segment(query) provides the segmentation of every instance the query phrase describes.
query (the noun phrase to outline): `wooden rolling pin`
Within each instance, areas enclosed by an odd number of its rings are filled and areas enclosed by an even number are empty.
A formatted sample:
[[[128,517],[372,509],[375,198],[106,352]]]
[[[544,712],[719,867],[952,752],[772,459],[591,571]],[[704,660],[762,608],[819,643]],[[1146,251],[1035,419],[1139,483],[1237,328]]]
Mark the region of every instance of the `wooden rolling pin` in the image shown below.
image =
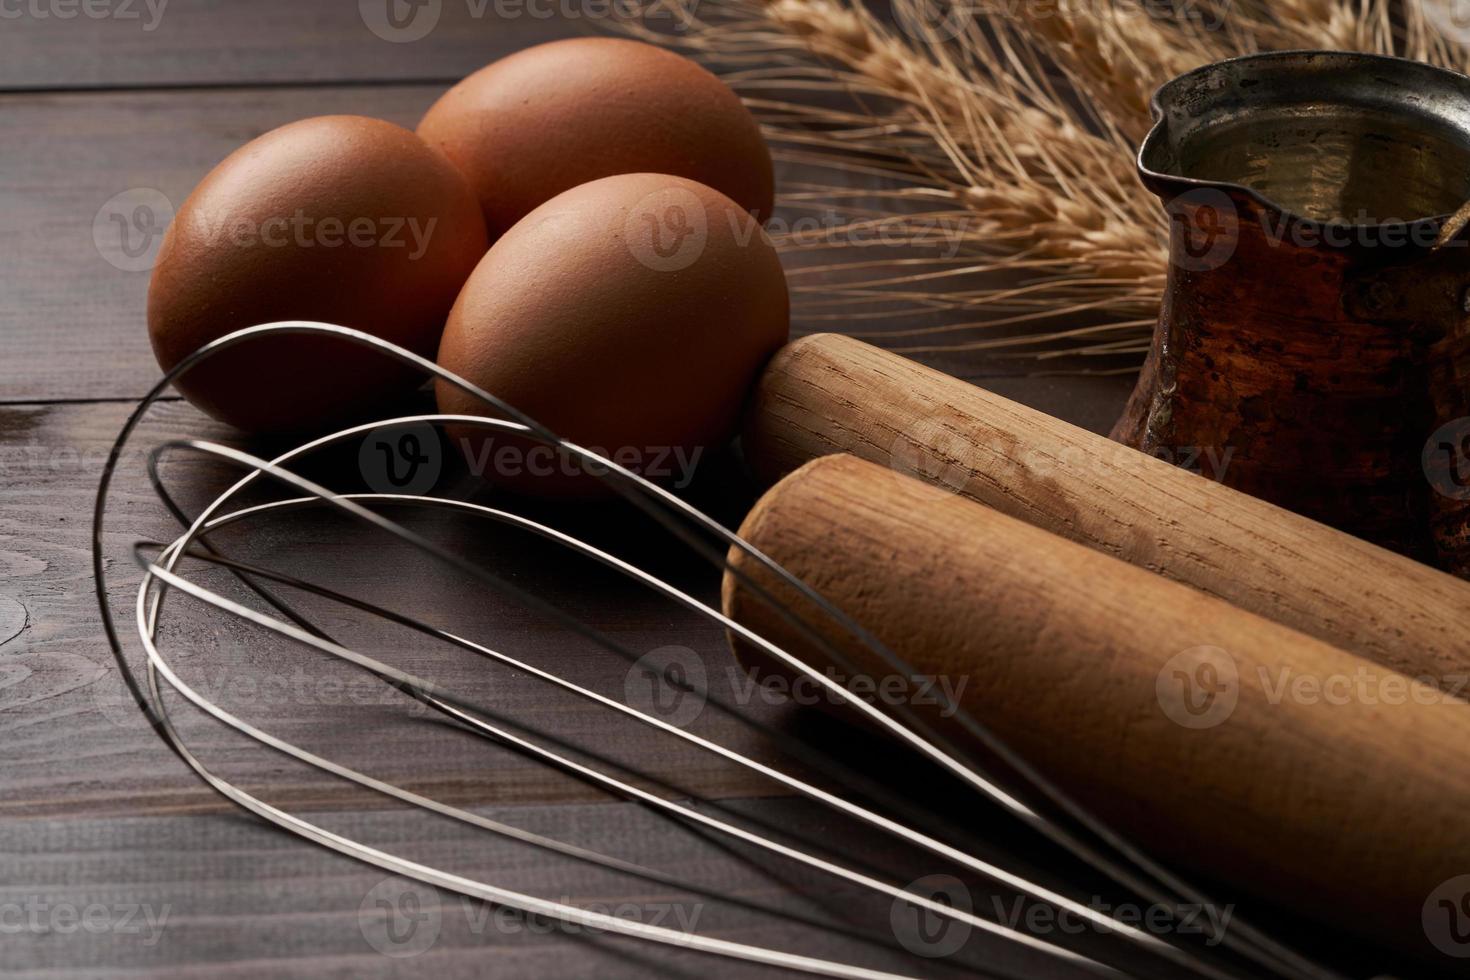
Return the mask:
[[[857,340],[836,335],[815,335],[792,343],[777,354],[758,385],[743,437],[747,459],[767,484],[815,457],[842,451],[905,472],[993,507],[997,510],[1207,593],[1457,694],[1470,695],[1470,584],[1210,480]]]
[[[1433,892],[1470,867],[1470,704],[1296,631],[870,462],[840,454],[811,462],[767,492],[740,529],[742,536],[875,633],[923,678],[940,678],[968,711],[1042,772],[1157,856],[1444,965],[1461,966],[1432,947],[1420,917]],[[726,613],[822,670],[832,665],[726,574]],[[952,727],[927,700],[930,682],[898,677],[835,629],[826,632],[879,691],[912,691],[915,708]],[[805,614],[811,608],[734,550],[731,562]],[[758,677],[778,668],[743,649],[737,651]]]

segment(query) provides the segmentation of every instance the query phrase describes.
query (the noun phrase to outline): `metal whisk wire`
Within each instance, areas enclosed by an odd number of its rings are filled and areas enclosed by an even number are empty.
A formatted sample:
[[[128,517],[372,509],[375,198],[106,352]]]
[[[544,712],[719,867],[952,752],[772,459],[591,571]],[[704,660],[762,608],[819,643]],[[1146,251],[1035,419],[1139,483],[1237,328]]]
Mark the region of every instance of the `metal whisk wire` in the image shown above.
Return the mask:
[[[150,469],[156,476],[158,459],[168,448],[189,447],[250,468],[250,475],[235,487],[262,473],[313,495],[210,518],[230,497],[229,491],[197,517],[190,530],[164,549],[158,560],[142,562],[147,574],[139,592],[139,635],[149,659],[151,693],[156,690],[155,671],[196,706],[259,741],[266,735],[203,698],[171,671],[154,639],[165,592],[151,587],[153,578],[198,600],[315,649],[354,664],[390,682],[487,737],[504,742],[629,797],[853,883],[1075,963],[1103,975],[1121,975],[1107,967],[1043,941],[779,843],[655,795],[558,754],[476,717],[472,704],[424,680],[213,593],[174,571],[190,541],[202,531],[280,507],[314,503],[338,508],[412,538],[413,534],[358,506],[362,499],[464,508],[533,530],[616,568],[756,642],[766,641],[695,599],[635,567],[555,529],[512,514],[468,502],[389,495],[337,495],[277,465],[225,447],[199,442],[166,443],[151,454]],[[819,801],[1039,898],[1110,927],[1111,923],[1098,912],[1006,872],[811,785],[614,700],[457,636],[454,642],[629,715],[757,771]],[[426,420],[522,428],[512,423],[468,417],[415,416],[350,429],[318,441],[317,445],[352,437],[379,426]],[[365,778],[337,766],[335,773],[366,785]],[[286,455],[293,458],[308,449],[301,447]],[[267,744],[282,748],[281,740],[270,738]],[[1156,938],[1138,933],[1147,942],[1160,943]],[[308,762],[304,753],[287,752]],[[787,655],[771,645],[772,654]]]
[[[684,805],[670,801],[570,759],[474,716],[472,706],[425,681],[211,593],[168,569],[186,541],[181,537],[162,552],[163,566],[151,563],[150,574],[202,601],[323,652],[351,662],[391,682],[477,732],[506,743],[628,797],[851,882],[993,934],[1089,965],[1086,960],[1016,931],[752,833]],[[442,638],[624,714],[759,773],[824,804],[916,844],[990,878],[1101,924],[1112,925],[1100,913],[951,847],[785,773],[568,680],[465,639],[440,632]],[[749,632],[718,612],[640,570],[556,530],[509,513],[466,502],[453,502],[452,506],[468,508],[535,530],[622,569],[743,635]],[[401,504],[393,495],[342,495],[341,500],[381,499]],[[156,629],[157,616],[148,610],[149,635]],[[151,635],[143,637],[152,661],[155,649]],[[436,498],[416,498],[433,506],[446,504]],[[298,504],[322,498],[302,498],[282,503]],[[262,472],[272,472],[272,466],[259,460]]]
[[[480,644],[314,584],[221,558],[204,541],[216,528],[302,506],[328,507],[387,533],[557,619],[563,625],[632,660],[616,642],[505,578],[438,546],[374,510],[380,506],[449,507],[531,531],[602,563],[740,635],[1012,813],[1067,846],[1142,895],[1159,891],[1092,851],[1067,830],[1003,789],[910,714],[901,721],[854,695],[845,686],[654,575],[555,528],[485,505],[422,496],[336,493],[285,468],[309,453],[385,425],[421,422],[483,426],[533,438],[589,463],[619,492],[696,550],[724,565],[723,547],[738,547],[897,667],[907,666],[861,627],[722,525],[665,490],[620,466],[556,436],[496,398],[417,355],[361,332],[326,324],[291,322],[247,328],[205,346],[170,372],[138,406],[118,437],[102,479],[94,515],[94,569],[105,629],[134,698],[168,745],[216,791],[281,828],[345,854],[433,885],[578,925],[819,975],[850,977],[895,976],[863,968],[634,922],[467,879],[350,840],[270,805],[211,772],[186,746],[165,709],[159,677],[197,708],[260,743],[334,775],[463,822],[632,873],[657,873],[559,841],[550,840],[402,790],[308,752],[247,723],[190,687],[174,672],[156,644],[159,619],[170,588],[323,654],[351,663],[460,723],[468,731],[515,748],[615,792],[893,898],[998,935],[1101,975],[1123,975],[1107,965],[1001,924],[994,923],[659,797],[486,721],[482,710],[429,682],[338,644],[251,582],[252,576],[306,589],[498,661],[750,769],[822,804],[1016,890],[1070,912],[1201,977],[1228,978],[1236,975],[1180,948],[773,767]],[[138,634],[147,656],[147,697],[132,676],[112,619],[100,546],[107,494],[121,452],[149,406],[175,377],[223,349],[270,333],[324,333],[376,349],[478,396],[509,419],[421,414],[353,427],[316,439],[268,461],[213,443],[186,440],[166,444],[149,454],[149,474],[164,501],[181,519],[157,472],[162,454],[175,448],[198,452],[243,468],[247,473],[206,507],[154,560],[135,550],[144,572],[136,606]],[[223,564],[294,622],[287,622],[226,598],[182,576],[176,569],[185,556]],[[1253,931],[1218,937],[1229,947],[1284,976],[1329,978],[1333,975]],[[307,495],[229,511],[224,508],[239,492],[263,476]],[[845,659],[795,610],[775,607],[839,662]],[[1001,757],[1047,799],[1061,795],[1013,755]],[[1065,809],[1106,844],[1118,838],[1064,797]],[[1169,893],[1196,894],[1146,862],[1133,861]],[[1000,743],[954,704],[953,712],[987,740]],[[697,537],[700,532],[721,542],[718,552]],[[749,582],[757,597],[776,605],[769,593]]]

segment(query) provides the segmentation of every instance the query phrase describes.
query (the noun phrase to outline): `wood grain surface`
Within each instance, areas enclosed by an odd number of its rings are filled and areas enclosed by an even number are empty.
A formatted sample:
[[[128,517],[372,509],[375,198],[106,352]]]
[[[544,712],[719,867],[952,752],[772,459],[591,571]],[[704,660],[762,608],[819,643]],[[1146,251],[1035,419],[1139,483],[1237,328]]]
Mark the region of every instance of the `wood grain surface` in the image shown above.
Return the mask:
[[[90,976],[573,977],[757,978],[777,975],[772,971],[554,925],[406,881],[286,837],[242,817],[171,816],[130,819],[8,822],[0,825],[0,905],[25,904],[49,929],[6,941],[6,975],[40,978]],[[689,880],[701,891],[688,892],[579,864],[440,820],[432,823],[400,811],[314,813],[324,825],[434,864],[545,897],[571,900],[650,924],[689,925],[731,940],[766,943],[804,954],[842,957],[875,968],[913,972],[940,980],[973,976],[982,968],[1005,969],[1045,980],[1079,980],[1087,974],[1051,965],[1036,955],[981,943],[954,959],[916,960],[893,941],[888,903],[877,903],[792,868],[770,864],[738,848],[723,851],[687,828],[627,804],[479,807],[476,812],[543,834],[559,836]],[[821,821],[810,806],[792,800],[734,802],[728,815],[780,825]],[[872,847],[876,866],[900,875],[913,856],[885,850],[880,841],[858,834],[850,842]],[[97,907],[102,929],[67,933],[63,909]],[[1011,899],[967,878],[974,903],[988,910]],[[1139,976],[1165,979],[1167,974],[1141,966]],[[1012,852],[1003,856],[1015,866],[1027,865]]]
[[[451,82],[503,55],[535,43],[598,30],[602,16],[596,3],[579,0],[436,0],[399,6],[397,25],[385,16],[370,23],[363,11],[387,13],[389,2],[303,2],[299,0],[114,0],[86,5],[27,1],[7,6],[0,35],[0,87],[13,90],[190,87],[228,85],[381,83],[389,80]]]
[[[272,128],[304,116],[337,113],[375,115],[412,127],[443,85],[342,88],[232,89],[193,91],[12,95],[0,100],[0,127],[27,138],[6,143],[6,177],[0,188],[0,210],[7,218],[0,240],[0,324],[9,351],[0,368],[0,401],[137,398],[146,392],[159,373],[147,340],[145,314],[148,268],[137,270],[125,259],[123,231],[113,217],[130,219],[136,202],[152,192],[178,207],[201,177],[239,145]],[[167,214],[157,214],[151,223],[127,228],[129,248],[153,247]]]
[[[442,0],[434,28],[417,41],[384,41],[353,2],[170,0],[153,29],[145,0],[84,5],[62,0],[24,0],[0,18],[0,493],[0,957],[0,972],[19,977],[409,977],[756,977],[771,971],[488,915],[486,908],[425,889],[407,899],[397,880],[279,834],[219,803],[142,723],[110,661],[92,594],[86,526],[105,451],[132,404],[159,377],[143,331],[147,270],[127,258],[120,232],[141,199],[177,205],[212,166],[242,142],[291,119],[328,112],[366,113],[409,125],[452,80],[507,52],[541,40],[599,29],[577,4],[555,8]],[[541,894],[665,914],[698,905],[705,932],[937,978],[1003,970],[1040,980],[1069,980],[1078,974],[974,934],[950,963],[909,954],[889,905],[696,833],[431,719],[371,683],[179,602],[165,639],[185,676],[279,734],[445,800],[689,879],[714,895],[669,895],[667,887],[596,871],[442,821],[425,820],[252,747],[179,706],[176,719],[209,765],[326,826]],[[375,634],[338,607],[297,599],[345,638],[374,637],[378,654],[465,688],[512,722],[561,736],[575,757],[627,765],[635,782],[880,868],[900,883],[950,870],[774,792],[769,784],[668,739],[609,721],[604,711],[406,634]],[[608,694],[625,694],[648,678],[519,607],[331,518],[303,513],[247,535],[221,535],[220,546],[482,637]],[[757,699],[736,717],[707,705],[695,730],[808,773],[823,767],[790,751],[803,744],[860,767],[866,792],[1012,869],[1086,893],[1106,890],[994,813],[954,806],[954,789],[878,740],[816,712]],[[739,679],[719,632],[620,581],[507,534],[410,514],[416,526],[491,560],[641,652],[674,645],[694,651],[717,694]],[[1107,430],[1131,387],[1127,379],[1019,378],[1024,369],[958,362],[944,366],[1097,432]],[[126,455],[105,538],[114,609],[124,611],[138,580],[131,546],[176,530],[143,481],[143,454]],[[713,601],[719,576],[629,519],[586,510],[571,521]],[[754,495],[728,459],[703,477],[694,498],[734,524]],[[162,467],[187,509],[208,500],[228,475],[217,465],[179,455]],[[141,448],[175,435],[233,439],[180,402],[169,402],[140,432]],[[1337,936],[1283,924],[1309,947],[1336,961],[1377,967],[1384,961]],[[1128,959],[1107,936],[1078,940],[1147,979],[1169,972]],[[963,883],[979,909],[1013,911],[979,881]],[[312,472],[362,476],[350,450]]]

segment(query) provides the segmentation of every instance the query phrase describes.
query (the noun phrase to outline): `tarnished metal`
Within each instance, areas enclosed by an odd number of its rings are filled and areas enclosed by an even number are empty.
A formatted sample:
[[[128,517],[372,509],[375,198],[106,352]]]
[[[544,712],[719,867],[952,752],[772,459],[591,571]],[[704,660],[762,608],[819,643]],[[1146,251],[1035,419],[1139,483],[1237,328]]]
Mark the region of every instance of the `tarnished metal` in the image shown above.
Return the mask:
[[[1433,439],[1470,413],[1470,337],[1465,298],[1470,287],[1470,244],[1461,233],[1440,241],[1452,216],[1470,199],[1470,77],[1407,60],[1350,53],[1288,52],[1245,57],[1202,68],[1166,84],[1154,98],[1155,125],[1139,149],[1138,168],[1144,183],[1161,198],[1171,218],[1169,285],[1152,347],[1139,384],[1113,437],[1151,452],[1210,451],[1224,483],[1462,573],[1470,570],[1466,533],[1469,502],[1453,492],[1461,447],[1452,439],[1442,454]]]

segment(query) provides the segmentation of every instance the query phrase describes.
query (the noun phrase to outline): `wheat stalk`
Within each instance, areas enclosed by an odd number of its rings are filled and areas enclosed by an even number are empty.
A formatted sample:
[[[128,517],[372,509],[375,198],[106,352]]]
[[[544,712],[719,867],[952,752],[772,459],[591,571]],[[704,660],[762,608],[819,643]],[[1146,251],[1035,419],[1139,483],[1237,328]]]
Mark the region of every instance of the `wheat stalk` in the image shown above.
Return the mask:
[[[1103,2],[1087,3],[1085,14],[1079,14],[1079,7],[1064,0],[1056,6],[1021,3],[1016,24],[1043,45],[1067,76],[1074,91],[1080,93],[1124,135],[1135,142],[1148,128],[1150,100],[1160,77],[1171,78],[1219,58],[1241,53],[1227,38],[1202,30],[1186,18],[1163,17],[1145,7]],[[905,0],[911,4],[928,0]]]
[[[859,0],[692,0],[678,14],[683,29],[674,35],[625,24],[647,40],[680,45],[721,72],[758,115],[778,161],[817,177],[782,187],[782,213],[797,217],[772,227],[772,237],[788,258],[796,330],[841,329],[913,354],[980,350],[1041,359],[1077,355],[1134,359],[1145,349],[1165,284],[1167,229],[1162,210],[1134,175],[1134,148],[1150,123],[1148,100],[1161,82],[1205,63],[1258,50],[1332,48],[1394,53],[1463,68],[1466,53],[1426,25],[1417,0],[1393,17],[1387,0],[1197,0],[1164,16],[1156,5],[1122,0],[981,0],[1000,12],[935,0],[892,0],[893,20],[880,20]]]

